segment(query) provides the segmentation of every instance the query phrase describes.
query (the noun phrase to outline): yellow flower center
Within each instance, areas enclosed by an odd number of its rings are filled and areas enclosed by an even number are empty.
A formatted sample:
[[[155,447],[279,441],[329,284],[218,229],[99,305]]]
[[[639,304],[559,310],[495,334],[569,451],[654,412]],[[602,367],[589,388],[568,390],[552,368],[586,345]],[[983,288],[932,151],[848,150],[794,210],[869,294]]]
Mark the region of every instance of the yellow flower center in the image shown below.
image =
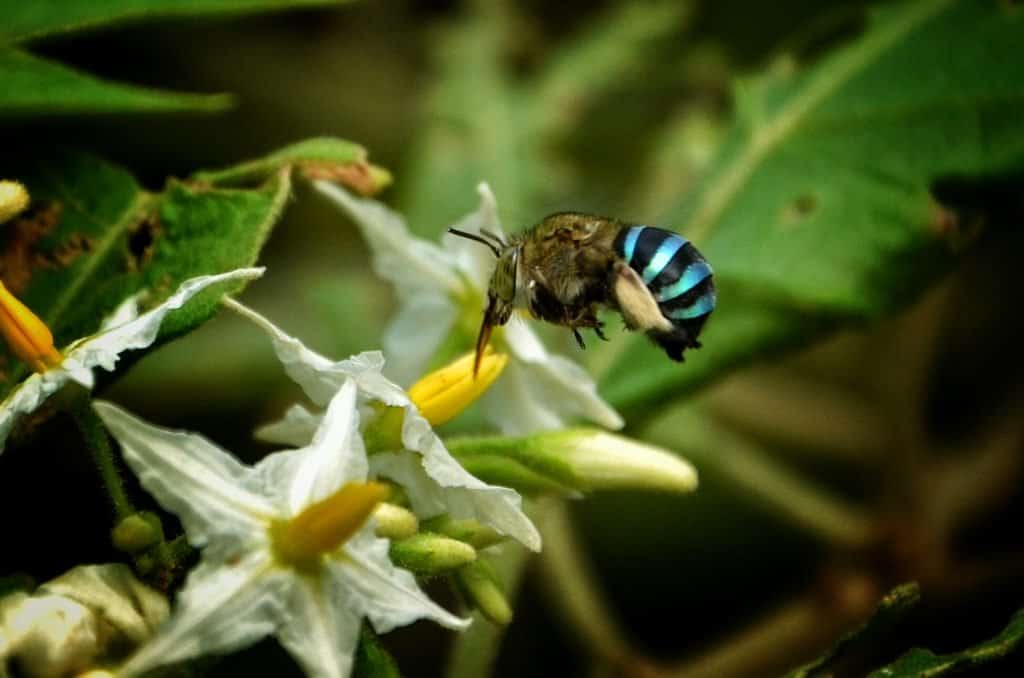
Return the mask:
[[[0,282],[0,331],[14,354],[38,372],[43,372],[61,363],[62,357],[54,346],[52,333],[43,321],[11,293]]]
[[[271,537],[274,553],[280,562],[298,569],[311,569],[317,566],[322,556],[335,550],[352,537],[371,515],[378,504],[387,498],[390,489],[386,484],[371,482],[349,482],[328,498],[311,505],[289,520],[277,522],[271,526]]]

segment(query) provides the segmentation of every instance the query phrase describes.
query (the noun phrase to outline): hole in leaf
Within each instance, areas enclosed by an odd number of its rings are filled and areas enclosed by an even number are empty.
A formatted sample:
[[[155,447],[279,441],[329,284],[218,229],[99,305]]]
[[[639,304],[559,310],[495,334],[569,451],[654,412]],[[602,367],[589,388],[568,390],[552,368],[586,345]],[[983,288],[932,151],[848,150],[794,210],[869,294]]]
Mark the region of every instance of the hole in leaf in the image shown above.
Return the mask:
[[[22,293],[27,286],[34,270],[44,263],[37,247],[40,240],[54,232],[60,222],[63,210],[62,204],[58,202],[43,202],[34,204],[17,218],[3,226],[4,239],[3,246],[3,253],[0,257],[0,274],[9,290],[16,295]]]
[[[806,194],[798,197],[785,206],[782,213],[782,221],[791,224],[805,219],[813,213],[817,208],[817,198],[811,194]]]
[[[162,232],[162,228],[157,215],[152,215],[140,223],[129,235],[127,244],[129,252],[129,269],[137,270],[147,264],[152,258],[156,242]]]

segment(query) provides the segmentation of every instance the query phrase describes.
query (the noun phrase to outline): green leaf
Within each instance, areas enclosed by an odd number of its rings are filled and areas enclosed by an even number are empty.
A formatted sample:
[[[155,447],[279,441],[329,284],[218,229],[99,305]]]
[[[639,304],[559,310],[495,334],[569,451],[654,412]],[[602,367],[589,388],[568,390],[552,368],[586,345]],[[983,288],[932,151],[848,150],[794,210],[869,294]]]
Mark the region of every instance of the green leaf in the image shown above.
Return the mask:
[[[176,93],[106,81],[54,62],[36,57],[16,49],[0,47],[0,118],[44,114],[140,112],[219,111],[231,106],[231,98],[226,95],[201,95]]]
[[[5,158],[0,166],[0,175],[18,177],[28,188],[33,202],[29,212],[3,226],[4,248],[0,268],[6,285],[49,325],[59,347],[97,330],[103,318],[128,296],[144,288],[154,292],[145,302],[153,304],[170,293],[186,278],[252,265],[290,193],[289,175],[277,174],[263,185],[250,190],[212,189],[172,180],[162,193],[144,192],[127,171],[89,155],[72,151],[31,157]],[[224,289],[207,291],[166,319],[160,334],[167,337],[185,332],[211,316]],[[6,393],[25,371],[4,349],[5,367],[0,392]]]
[[[187,16],[242,14],[252,12],[338,4],[340,0],[77,0],[70,2],[63,0],[33,0],[29,2],[14,0],[0,0],[0,15],[4,16],[0,29],[0,43],[22,41],[55,33],[78,31],[121,22]]]
[[[531,144],[526,136],[527,129],[525,97],[503,69],[503,39],[508,17],[503,3],[478,3],[473,13],[441,36],[436,49],[436,65],[441,75],[428,103],[431,123],[419,131],[408,170],[403,176],[401,201],[411,230],[418,235],[435,235],[446,225],[476,208],[478,198],[474,189],[479,181],[488,181],[495,192],[501,209],[524,209],[530,193],[530,178],[525,168],[537,164],[530,162]]]
[[[981,670],[1001,660],[1018,654],[1024,641],[1024,610],[1019,610],[1000,634],[989,640],[957,653],[937,655],[926,649],[916,648],[908,652],[892,663],[871,673],[871,678],[934,678],[959,674],[973,670]]]
[[[196,181],[225,186],[247,185],[263,181],[281,169],[293,167],[309,180],[322,179],[336,182],[364,195],[375,194],[391,183],[391,177],[388,171],[368,163],[366,150],[360,145],[344,140],[324,137],[305,140],[288,146],[263,157],[245,162],[225,169],[197,172],[192,176]]]
[[[690,390],[728,369],[809,340],[838,325],[872,318],[905,304],[954,262],[951,243],[957,239],[955,214],[938,205],[929,190],[938,178],[984,177],[1014,170],[1024,161],[1024,130],[1018,120],[1024,101],[1024,52],[1019,49],[1024,14],[1005,4],[947,0],[928,0],[889,6],[873,15],[865,34],[808,69],[785,68],[737,85],[735,120],[705,178],[692,195],[675,206],[662,223],[675,224],[695,242],[714,267],[720,290],[718,308],[709,323],[701,350],[688,353],[686,365],[675,366],[639,336],[620,353],[603,376],[603,394],[628,414],[642,411],[644,404]]]
[[[498,2],[475,3],[472,12],[439,39],[434,57],[441,77],[430,99],[428,124],[418,133],[410,168],[403,176],[401,201],[411,229],[419,235],[435,235],[445,226],[477,206],[476,183],[486,180],[494,191],[509,230],[522,230],[555,201],[564,204],[566,188],[572,176],[566,163],[556,156],[554,147],[591,112],[591,105],[638,68],[665,36],[683,27],[689,5],[672,1],[644,3],[619,3],[576,34],[560,39],[540,71],[528,78],[511,71],[508,44],[514,41],[518,17],[514,3]]]
[[[789,673],[789,678],[800,678],[834,674],[836,665],[846,657],[854,653],[870,649],[889,633],[893,628],[920,600],[920,588],[915,581],[895,587],[881,600],[872,616],[859,628],[843,637],[823,656]]]

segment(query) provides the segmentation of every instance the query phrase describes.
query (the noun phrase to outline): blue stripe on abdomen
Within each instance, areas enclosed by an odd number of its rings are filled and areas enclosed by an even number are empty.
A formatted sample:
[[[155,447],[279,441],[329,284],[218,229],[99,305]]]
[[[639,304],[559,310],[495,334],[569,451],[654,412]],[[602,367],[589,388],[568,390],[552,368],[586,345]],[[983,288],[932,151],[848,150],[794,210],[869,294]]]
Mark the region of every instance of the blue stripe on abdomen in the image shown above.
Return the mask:
[[[686,293],[712,274],[710,266],[702,261],[698,261],[689,264],[683,273],[675,282],[665,286],[656,292],[656,298],[658,302],[668,301]]]
[[[637,242],[641,233],[646,228],[642,226],[634,226],[629,229],[626,234],[623,243],[623,250],[622,255],[627,264],[631,264],[634,257]]]
[[[686,244],[686,240],[676,235],[668,235],[659,245],[642,273],[644,283],[648,285],[662,272],[672,259],[675,254]]]
[[[679,320],[691,319],[696,318],[711,312],[715,307],[716,300],[714,292],[709,290],[690,305],[685,307],[671,310],[666,314],[670,319]]]

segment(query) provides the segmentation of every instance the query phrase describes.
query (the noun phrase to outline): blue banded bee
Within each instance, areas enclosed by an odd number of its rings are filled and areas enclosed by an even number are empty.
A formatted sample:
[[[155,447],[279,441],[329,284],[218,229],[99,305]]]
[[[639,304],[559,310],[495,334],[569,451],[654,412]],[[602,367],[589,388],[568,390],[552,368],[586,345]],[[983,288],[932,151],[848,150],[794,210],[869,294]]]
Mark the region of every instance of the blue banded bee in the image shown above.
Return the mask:
[[[453,234],[487,244],[498,260],[489,285],[487,305],[476,346],[478,364],[494,327],[506,324],[514,308],[525,308],[538,319],[571,328],[580,348],[586,348],[579,329],[591,328],[602,339],[606,339],[596,311],[603,306],[620,312],[628,329],[642,331],[665,350],[669,358],[682,362],[685,349],[701,347],[697,337],[717,302],[711,268],[696,248],[680,235],[654,227],[626,224],[612,219],[574,212],[552,214],[525,232],[503,239],[487,231],[477,235],[449,228]]]

